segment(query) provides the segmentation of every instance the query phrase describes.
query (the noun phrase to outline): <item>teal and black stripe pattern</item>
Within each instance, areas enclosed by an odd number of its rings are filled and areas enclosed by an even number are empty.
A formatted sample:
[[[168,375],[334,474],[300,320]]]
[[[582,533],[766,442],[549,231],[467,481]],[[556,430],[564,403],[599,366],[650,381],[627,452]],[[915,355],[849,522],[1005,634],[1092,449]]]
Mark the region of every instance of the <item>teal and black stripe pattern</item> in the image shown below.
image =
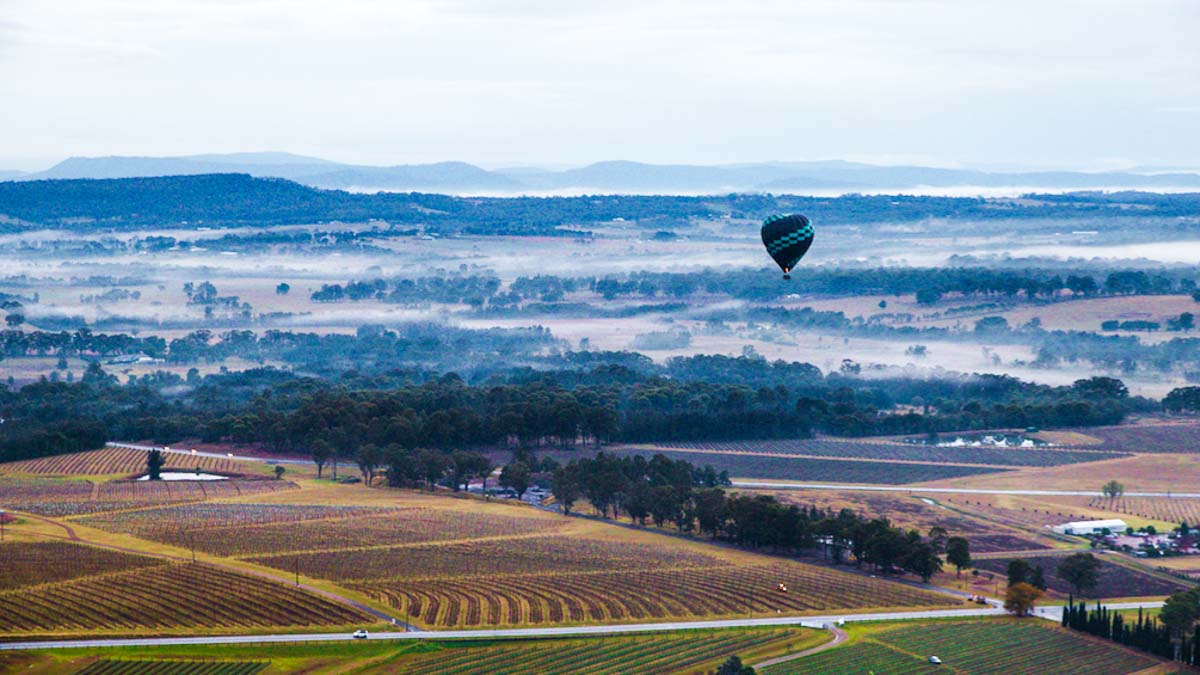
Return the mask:
[[[763,242],[768,252],[785,273],[790,272],[808,250],[812,243],[814,234],[813,227],[805,216],[797,214],[771,216],[764,221],[761,232]]]

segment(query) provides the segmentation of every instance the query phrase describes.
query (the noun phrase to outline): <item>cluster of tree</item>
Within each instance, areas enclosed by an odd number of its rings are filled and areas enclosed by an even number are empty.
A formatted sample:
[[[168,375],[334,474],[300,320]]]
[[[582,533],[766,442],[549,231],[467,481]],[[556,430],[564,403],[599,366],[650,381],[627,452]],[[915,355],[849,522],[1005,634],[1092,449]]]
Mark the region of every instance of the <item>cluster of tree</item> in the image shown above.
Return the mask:
[[[1108,335],[1084,331],[1040,331],[1033,333],[1025,330],[1024,334],[1033,345],[1037,353],[1034,365],[1042,367],[1055,367],[1063,363],[1089,363],[1105,370],[1131,374],[1141,368],[1167,372],[1196,368],[1200,363],[1200,338],[1177,338],[1151,344],[1142,343],[1137,337],[1124,335]]]
[[[1131,331],[1156,332],[1162,328],[1161,322],[1145,320],[1106,320],[1101,323],[1101,330],[1106,331]],[[1179,316],[1167,320],[1167,330],[1187,332],[1195,328],[1195,315],[1190,312],[1182,312]]]
[[[75,419],[68,418],[59,420],[6,420],[0,427],[0,462],[9,461],[92,450],[102,447],[108,441],[108,431],[103,423],[95,419]]]
[[[475,452],[458,450],[448,452],[423,448],[413,449],[396,444],[380,446],[369,443],[358,447],[353,456],[353,460],[362,474],[365,482],[369,487],[381,470],[385,471],[388,485],[394,487],[423,487],[431,489],[436,485],[446,484],[456,492],[466,488],[472,478],[486,478],[495,467],[485,455]],[[333,479],[337,478],[337,448],[325,441],[318,441],[313,448],[313,458],[317,465],[319,479],[326,462],[333,460]]]
[[[1163,408],[1170,412],[1195,412],[1200,411],[1200,387],[1194,386],[1186,386],[1171,390],[1164,398],[1162,402]]]
[[[1058,564],[1056,568],[1057,575],[1071,585],[1074,593],[1079,594],[1095,588],[1099,579],[1101,563],[1092,553],[1080,552],[1064,557]],[[1009,561],[1007,568],[1007,583],[1010,587],[1024,582],[1043,592],[1048,589],[1041,566],[1033,564],[1024,559],[1014,559]]]
[[[258,363],[276,361],[332,378],[351,372],[381,373],[403,367],[422,366],[447,372],[456,370],[486,375],[517,366],[537,365],[554,367],[567,365],[557,350],[562,346],[547,329],[541,327],[470,330],[432,323],[411,323],[388,329],[378,326],[362,326],[355,335],[303,333],[270,329],[259,334],[249,330],[231,330],[219,334],[207,329],[196,330],[168,342],[159,336],[136,337],[131,335],[95,333],[86,328],[62,332],[0,330],[0,356],[77,356],[91,359],[143,354],[175,364],[216,363],[235,357]]]
[[[683,531],[691,531],[698,515],[693,502],[695,488],[711,488],[731,484],[725,471],[718,474],[711,466],[696,467],[683,460],[672,460],[661,454],[656,455],[648,461],[641,455],[621,457],[600,452],[595,457],[576,459],[554,471],[552,482],[554,495],[565,512],[569,513],[579,498],[585,498],[603,516],[616,518],[624,510],[634,522],[644,525],[649,517],[658,527],[670,521]]]
[[[735,655],[731,655],[717,670],[715,675],[753,675],[757,672],[755,668],[744,664],[739,657]]]
[[[496,276],[437,276],[386,280],[379,278],[371,280],[353,281],[346,284],[325,284],[311,295],[311,299],[317,302],[337,302],[343,300],[357,301],[371,299],[392,303],[423,304],[434,302],[450,304],[464,303],[478,308],[489,301],[495,301],[501,282]]]
[[[1192,293],[1198,289],[1195,280],[1182,271],[1107,270],[1103,267],[1083,268],[1065,274],[1061,268],[1031,268],[1018,271],[979,266],[952,268],[816,268],[805,272],[805,292],[835,296],[915,294],[919,304],[934,305],[949,293],[961,298],[1052,299],[1067,291],[1074,297],[1105,295]],[[685,273],[645,271],[599,277],[561,277],[550,275],[517,278],[504,292],[495,277],[481,276],[468,292],[450,292],[443,301],[440,297],[448,290],[434,285],[425,296],[410,294],[418,280],[385,281],[381,279],[350,282],[339,292],[339,285],[328,285],[313,295],[316,300],[325,301],[374,299],[393,302],[412,302],[424,297],[426,301],[455,302],[474,297],[478,308],[486,299],[490,307],[511,307],[525,301],[560,303],[568,292],[590,291],[610,300],[620,297],[664,298],[683,299],[699,293],[759,301],[777,299],[792,290],[748,270],[707,270]]]
[[[177,250],[187,251],[195,246],[213,250],[235,250],[245,252],[278,252],[286,250],[310,251],[314,249],[347,249],[357,251],[382,251],[368,242],[383,235],[390,236],[413,236],[419,231],[415,228],[403,230],[393,228],[383,229],[374,227],[366,230],[327,230],[318,228],[297,230],[265,230],[189,240],[168,236],[156,235],[126,240],[115,239],[105,240],[106,245],[113,247],[113,252],[127,251],[156,253]]]
[[[586,499],[602,516],[616,518],[623,512],[634,523],[645,526],[648,520],[658,527],[669,524],[682,532],[697,532],[747,548],[796,553],[821,548],[836,562],[843,562],[849,553],[856,565],[869,565],[880,574],[911,573],[926,581],[943,568],[943,556],[960,570],[971,565],[969,543],[964,537],[950,537],[944,529],[935,526],[924,538],[919,532],[895,527],[884,518],[866,519],[845,508],[837,513],[785,504],[768,495],[727,494],[720,486],[728,485],[727,477],[709,467],[698,468],[683,460],[673,461],[660,454],[647,460],[641,455],[622,457],[600,453],[593,458],[574,460],[553,472],[552,492],[567,514],[579,499]]]
[[[187,295],[189,305],[203,305],[206,317],[212,317],[214,313],[214,307],[222,307],[228,310],[240,312],[242,318],[250,318],[252,307],[248,302],[241,302],[239,296],[219,296],[217,289],[211,282],[206,280],[199,283],[187,282],[183,284],[183,292]]]
[[[1195,621],[1194,615],[1186,625],[1170,622],[1168,610],[1164,606],[1161,624],[1155,617],[1146,617],[1139,606],[1137,621],[1131,624],[1127,623],[1121,612],[1111,610],[1097,603],[1095,608],[1089,610],[1083,602],[1075,603],[1072,597],[1064,608],[1062,620],[1063,626],[1103,638],[1168,659],[1175,659],[1191,665],[1200,665],[1200,628],[1189,638],[1186,633]],[[1172,596],[1168,603],[1176,597]]]

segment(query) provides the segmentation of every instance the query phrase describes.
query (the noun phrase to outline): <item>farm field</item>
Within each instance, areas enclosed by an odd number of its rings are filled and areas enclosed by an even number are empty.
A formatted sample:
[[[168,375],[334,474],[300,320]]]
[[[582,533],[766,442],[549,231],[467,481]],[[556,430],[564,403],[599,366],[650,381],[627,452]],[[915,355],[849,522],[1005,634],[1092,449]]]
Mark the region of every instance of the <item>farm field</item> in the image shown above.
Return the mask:
[[[79,518],[78,522],[97,528],[151,538],[163,532],[186,527],[197,529],[228,527],[243,527],[268,524],[292,523],[388,513],[387,509],[354,505],[340,506],[300,504],[272,504],[215,502],[151,508],[113,514],[98,514]]]
[[[101,659],[77,671],[76,675],[176,675],[183,673],[190,675],[254,675],[267,667],[268,662],[196,661],[164,660],[159,661],[147,660],[119,660]]]
[[[765,491],[784,502],[807,508],[812,506],[836,512],[844,508],[872,517],[886,518],[895,525],[926,533],[934,526],[944,527],[951,536],[964,536],[969,540],[973,554],[1051,548],[1048,544],[1037,540],[1035,535],[1026,530],[972,517],[943,506],[928,503],[912,496],[903,495],[815,490],[806,491],[783,490],[774,492]],[[938,495],[939,501],[946,498],[942,495]]]
[[[200,630],[219,631],[289,627],[348,626],[373,623],[372,618],[362,612],[281,583],[269,581],[201,563],[123,565],[123,571],[62,580],[49,568],[41,578],[24,573],[21,585],[0,591],[0,636],[93,633],[123,633],[165,630]],[[16,544],[0,544],[0,553]]]
[[[1160,453],[1056,467],[1029,468],[997,473],[981,474],[931,482],[930,487],[1019,490],[1043,489],[1050,490],[1082,490],[1099,492],[1101,486],[1109,480],[1116,479],[1123,483],[1127,492],[1144,491],[1164,492],[1181,490],[1181,486],[1200,484],[1200,454]]]
[[[935,463],[963,463],[1002,466],[1056,466],[1124,457],[1128,454],[1094,450],[969,447],[942,447],[913,444],[821,439],[797,440],[721,441],[663,443],[652,446],[657,450],[687,450],[722,453],[756,453],[838,458],[849,458],[908,461]]]
[[[649,453],[645,450],[623,448],[616,451],[621,454],[655,454],[660,452],[673,459],[682,459],[699,466],[711,465],[718,471],[727,471],[731,477],[842,483],[867,483],[896,485],[944,480],[982,474],[1003,473],[1008,470],[996,468],[942,464],[910,463],[893,463],[882,461],[863,461],[756,455],[692,452],[661,449]]]
[[[910,673],[955,672],[970,675],[1072,675],[1084,672],[1097,675],[1120,675],[1137,672],[1164,663],[1150,656],[1036,620],[999,619],[981,621],[916,623],[865,633],[857,642],[762,670],[763,675],[795,675],[869,672],[906,675]],[[931,654],[940,657],[945,665],[937,668],[926,661]]]
[[[109,446],[98,450],[39,458],[0,464],[0,473],[13,474],[56,475],[60,476],[129,475],[144,473],[146,465],[146,451]],[[251,473],[266,474],[266,468],[263,464],[197,455],[185,455],[177,453],[164,453],[165,464],[164,471],[175,470],[191,471],[199,468],[204,471],[230,474]]]
[[[462,640],[428,641],[368,641],[286,644],[208,645],[164,647],[110,648],[102,651],[68,650],[49,652],[0,652],[0,670],[27,670],[34,673],[84,672],[93,673],[177,673],[183,663],[202,675],[222,673],[333,673],[356,672],[481,674],[486,673],[536,673],[550,675],[580,673],[642,673],[687,674],[712,672],[730,655],[736,654],[748,663],[813,647],[829,640],[827,632],[798,628],[707,630],[635,635],[483,641]],[[110,670],[120,664],[131,668],[124,671]]]
[[[548,675],[570,675],[576,673],[686,673],[711,671],[730,655],[737,654],[745,662],[747,657],[773,649],[797,650],[822,641],[827,637],[814,631],[793,630],[748,630],[605,638],[598,640],[563,640],[527,641],[475,648],[465,647],[402,659],[395,663],[399,672],[417,675],[464,675],[478,673],[502,675],[533,673]]]
[[[0,491],[4,496],[4,504],[8,509],[55,517],[65,517],[155,506],[261,494],[296,487],[294,483],[270,479],[160,482],[119,480],[107,482],[92,483],[87,480],[0,475]]]
[[[757,670],[762,675],[823,675],[837,673],[885,673],[889,675],[911,675],[930,672],[932,666],[922,659],[871,641],[860,641],[853,644],[838,647],[799,659],[786,662]]]
[[[875,638],[889,646],[921,654],[937,654],[946,662],[971,673],[1051,674],[1060,673],[1128,673],[1155,665],[1160,661],[1149,656],[1111,644],[1106,644],[1046,623],[1005,619],[1001,620],[903,626],[879,633]],[[1012,656],[1019,657],[1014,664]]]
[[[849,607],[944,606],[955,601],[927,591],[811,565],[743,554],[721,554],[700,544],[676,545],[642,532],[637,539],[597,537],[599,527],[585,531],[571,527],[553,535],[535,536],[514,541],[473,540],[384,548],[352,549],[251,558],[247,560],[285,571],[299,568],[307,576],[331,580],[402,611],[430,626],[470,626],[654,619],[676,616],[717,616],[810,611]],[[799,591],[780,595],[774,589],[779,582]]]
[[[1106,450],[1142,453],[1192,453],[1200,451],[1200,422],[1192,421],[1174,421],[1172,422],[1153,422],[1118,426],[1096,427],[1079,429],[1079,433],[1092,437]]]
[[[1187,522],[1189,526],[1200,523],[1200,499],[1186,499],[1159,497],[1150,498],[1142,497],[1124,497],[1117,499],[1096,498],[1089,500],[1088,507],[1123,515],[1133,515],[1142,518],[1176,524]]]
[[[96,615],[70,623],[67,618],[86,592],[117,602],[146,603],[147,598],[123,598],[114,588],[134,587],[141,593],[159,579],[176,591],[219,594],[204,584],[239,589],[250,580],[221,566],[225,560],[240,569],[260,571],[286,582],[298,573],[323,589],[408,615],[429,627],[508,625],[628,621],[691,617],[767,616],[846,609],[890,609],[958,606],[954,599],[935,592],[827,567],[771,557],[599,522],[568,518],[523,506],[402,490],[375,489],[302,480],[296,488],[237,497],[230,501],[198,501],[68,516],[55,522],[75,528],[87,539],[159,553],[193,550],[206,556],[198,565],[155,559],[145,572],[115,563],[104,572],[69,580],[69,574],[27,572],[22,580],[48,582],[56,608],[22,619],[6,630],[104,631]],[[107,630],[203,630],[225,625],[262,626],[267,620],[252,610],[260,605],[286,625],[340,625],[357,621],[321,607],[293,616],[287,608],[269,604],[247,590],[248,606],[230,617],[186,616],[192,597],[182,599],[177,614],[160,604],[138,612],[120,605],[132,618]],[[62,535],[52,523],[29,519],[13,529],[26,538]],[[15,607],[29,586],[19,586],[3,597]],[[258,583],[259,595],[271,592],[272,583]],[[779,582],[794,590],[786,594],[776,592]],[[73,482],[21,477],[22,481]],[[222,574],[234,575],[227,583],[216,578]],[[39,555],[27,555],[34,568]]]
[[[1059,497],[1014,495],[964,494],[936,494],[936,500],[952,508],[974,514],[986,519],[1029,532],[1049,534],[1048,527],[1073,520],[1111,517],[1104,512],[1096,511],[1087,507],[1089,498],[1067,496]]]
[[[1101,554],[1101,565],[1097,587],[1083,594],[1088,598],[1108,598],[1164,596],[1178,590],[1186,590],[1192,586],[1186,581],[1134,569],[1107,560]],[[1042,567],[1046,583],[1050,590],[1064,596],[1071,592],[1070,585],[1058,575],[1056,569],[1063,555],[1042,555],[1038,556],[1020,556],[1032,565]],[[997,573],[1002,580],[1010,558],[1004,557],[975,559],[975,568]]]
[[[154,558],[67,542],[48,541],[44,542],[13,542],[5,544],[0,548],[4,555],[3,563],[0,567],[0,592],[44,583],[66,581],[80,577],[85,577],[165,564]]]
[[[242,557],[300,551],[351,549],[416,544],[443,540],[520,537],[557,530],[561,524],[549,520],[498,516],[424,508],[393,508],[265,505],[247,504],[206,504],[190,508],[155,509],[80,521],[105,530],[134,534],[142,538],[226,557]]]
[[[556,575],[516,575],[497,579],[489,578],[426,580],[377,580],[345,584],[433,626],[477,626],[523,623],[638,621],[674,617],[721,617],[816,612],[853,607],[869,608],[954,606],[954,601],[933,593],[885,581],[852,576],[847,573],[796,563],[779,563],[762,565]],[[783,594],[774,589],[778,583],[785,583],[791,592]]]

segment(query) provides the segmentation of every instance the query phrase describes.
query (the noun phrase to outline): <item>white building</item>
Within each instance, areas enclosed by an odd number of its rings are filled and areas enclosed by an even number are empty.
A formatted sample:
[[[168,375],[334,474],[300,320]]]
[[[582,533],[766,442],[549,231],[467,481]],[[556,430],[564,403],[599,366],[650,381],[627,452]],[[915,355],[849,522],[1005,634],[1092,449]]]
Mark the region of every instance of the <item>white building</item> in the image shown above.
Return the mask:
[[[1052,527],[1053,531],[1060,534],[1077,535],[1099,534],[1106,529],[1113,533],[1124,533],[1129,526],[1121,519],[1108,519],[1106,520],[1078,521],[1066,523]]]

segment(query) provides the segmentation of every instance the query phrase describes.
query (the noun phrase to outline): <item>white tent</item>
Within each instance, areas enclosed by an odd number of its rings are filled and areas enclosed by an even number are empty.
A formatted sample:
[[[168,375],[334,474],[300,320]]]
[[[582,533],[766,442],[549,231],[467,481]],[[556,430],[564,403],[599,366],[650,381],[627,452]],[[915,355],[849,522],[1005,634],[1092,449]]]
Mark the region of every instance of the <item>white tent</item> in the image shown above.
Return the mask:
[[[1078,521],[1066,523],[1052,527],[1053,532],[1071,535],[1083,535],[1099,533],[1106,529],[1113,533],[1124,533],[1128,527],[1124,520],[1117,519],[1108,519],[1104,520]]]

